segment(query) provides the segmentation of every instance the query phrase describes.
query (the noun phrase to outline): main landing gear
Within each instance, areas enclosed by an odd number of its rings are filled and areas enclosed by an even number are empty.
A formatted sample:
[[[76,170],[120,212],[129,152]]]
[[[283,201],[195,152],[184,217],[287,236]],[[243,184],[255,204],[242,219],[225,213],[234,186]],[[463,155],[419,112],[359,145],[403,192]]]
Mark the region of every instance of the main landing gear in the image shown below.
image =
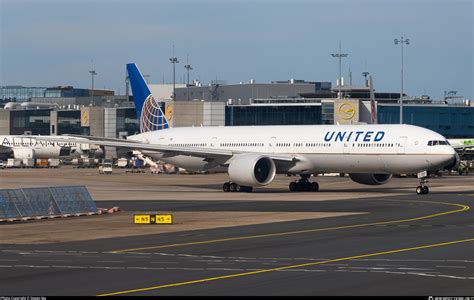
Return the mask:
[[[424,185],[429,181],[425,178],[427,177],[421,177],[420,180],[420,185],[416,188],[416,192],[418,195],[427,194],[429,193],[429,189],[428,186]]]
[[[297,181],[291,182],[289,185],[289,190],[292,192],[301,192],[306,191],[311,192],[315,192],[319,190],[319,184],[316,182],[310,182],[309,179],[310,175],[301,175],[301,179]]]
[[[226,192],[245,192],[249,193],[252,192],[253,188],[250,186],[242,186],[238,184],[230,182],[225,182],[223,185],[223,191]]]

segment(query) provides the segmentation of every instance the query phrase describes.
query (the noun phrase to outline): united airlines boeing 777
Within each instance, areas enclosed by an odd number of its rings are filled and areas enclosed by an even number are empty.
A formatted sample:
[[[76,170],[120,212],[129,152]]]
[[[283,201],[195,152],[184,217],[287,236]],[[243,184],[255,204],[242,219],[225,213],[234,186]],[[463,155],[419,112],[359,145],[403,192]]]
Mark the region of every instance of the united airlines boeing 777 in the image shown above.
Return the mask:
[[[299,175],[302,179],[288,184],[291,191],[318,191],[318,183],[309,181],[311,175],[321,173],[348,173],[352,180],[361,184],[372,185],[386,184],[394,174],[406,173],[411,174],[420,173],[421,183],[416,189],[417,194],[427,194],[429,190],[425,183],[426,172],[452,168],[459,162],[459,156],[442,135],[424,128],[410,125],[325,125],[295,126],[246,126],[224,127],[191,127],[171,128],[158,103],[151,94],[140,72],[135,64],[128,64],[127,68],[136,104],[141,133],[130,136],[125,140],[115,140],[90,137],[90,142],[106,146],[125,147],[140,150],[155,158],[189,170],[207,170],[217,167],[227,167],[230,181],[223,184],[223,191],[251,191],[253,187],[269,185],[278,173],[285,174]]]

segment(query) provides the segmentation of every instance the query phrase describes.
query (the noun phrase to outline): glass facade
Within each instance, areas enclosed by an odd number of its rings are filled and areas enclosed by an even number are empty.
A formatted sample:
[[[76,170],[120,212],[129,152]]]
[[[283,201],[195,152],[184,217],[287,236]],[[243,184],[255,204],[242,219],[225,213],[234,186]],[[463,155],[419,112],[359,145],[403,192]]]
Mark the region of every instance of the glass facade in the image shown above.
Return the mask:
[[[18,135],[25,134],[25,132],[31,132],[32,135],[50,135],[50,109],[38,109],[36,110],[15,110],[11,111],[10,120],[10,134],[14,135]]]
[[[304,105],[282,106],[269,106],[251,105],[249,106],[226,106],[225,113],[225,126],[232,126],[257,125],[302,125],[321,124],[322,122],[320,105]]]
[[[78,89],[71,86],[57,87],[35,87],[13,86],[2,86],[0,89],[0,99],[4,102],[21,102],[30,101],[32,97],[85,97],[90,96],[90,90],[86,89]]]
[[[118,108],[117,111],[116,119],[117,133],[127,131],[128,135],[132,135],[140,132],[136,113],[135,108]]]
[[[404,123],[424,127],[439,133],[447,138],[468,138],[474,136],[474,107],[460,106],[439,106],[419,105],[417,106],[407,105],[403,107],[403,119]],[[378,105],[378,122],[381,124],[398,124],[400,120],[399,116],[400,112],[398,105]]]
[[[327,124],[331,125],[334,124],[334,102],[322,102],[322,106],[321,115],[322,123],[320,124]]]
[[[79,89],[69,86],[67,87],[47,88],[45,92],[45,97],[86,97],[90,96],[90,90],[86,89]]]
[[[11,86],[2,86],[0,89],[0,99],[4,102],[19,102],[28,101],[32,97],[45,97],[46,89],[45,87],[33,87]]]
[[[81,127],[81,110],[73,110],[69,111],[57,111],[57,135],[66,134],[72,134],[83,135],[88,133],[85,127]]]

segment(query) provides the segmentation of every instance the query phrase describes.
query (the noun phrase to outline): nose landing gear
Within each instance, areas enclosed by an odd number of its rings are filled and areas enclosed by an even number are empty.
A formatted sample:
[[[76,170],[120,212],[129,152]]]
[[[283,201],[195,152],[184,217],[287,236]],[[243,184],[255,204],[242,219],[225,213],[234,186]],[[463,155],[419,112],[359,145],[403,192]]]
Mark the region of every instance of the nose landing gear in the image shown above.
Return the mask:
[[[294,181],[289,184],[289,190],[292,192],[299,192],[308,191],[315,192],[319,190],[319,184],[316,182],[310,182],[309,179],[310,175],[301,175],[301,179],[297,181]]]
[[[418,176],[420,179],[420,184],[416,189],[416,193],[419,195],[427,194],[429,193],[429,189],[428,186],[424,185],[428,182],[427,178],[427,174],[426,172],[422,172],[418,174]]]
[[[429,193],[429,188],[426,186],[419,186],[416,188],[416,192],[418,195],[427,194]]]

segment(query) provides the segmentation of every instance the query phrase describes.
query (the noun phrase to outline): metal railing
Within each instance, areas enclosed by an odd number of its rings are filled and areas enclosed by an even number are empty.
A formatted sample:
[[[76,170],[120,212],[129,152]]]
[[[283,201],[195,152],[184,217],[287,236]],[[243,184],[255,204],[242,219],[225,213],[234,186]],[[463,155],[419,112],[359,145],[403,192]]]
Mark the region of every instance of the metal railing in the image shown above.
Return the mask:
[[[98,211],[95,203],[85,186],[62,186],[60,187],[45,187],[17,189],[8,189],[0,190],[0,219],[8,219],[45,216],[58,216],[74,214],[95,213]]]

